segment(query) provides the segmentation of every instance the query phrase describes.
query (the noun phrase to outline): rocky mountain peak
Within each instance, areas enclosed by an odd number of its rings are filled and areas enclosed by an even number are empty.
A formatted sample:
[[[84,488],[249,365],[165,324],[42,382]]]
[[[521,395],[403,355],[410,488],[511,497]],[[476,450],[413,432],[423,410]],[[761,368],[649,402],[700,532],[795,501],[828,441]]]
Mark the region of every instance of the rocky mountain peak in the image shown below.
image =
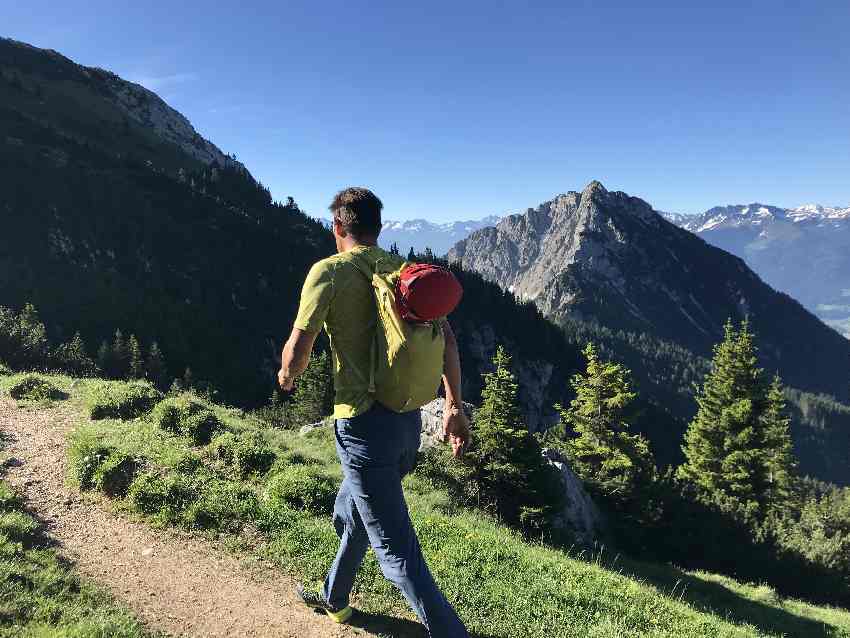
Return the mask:
[[[602,183],[597,180],[593,180],[585,186],[582,192],[582,197],[593,197],[594,195],[599,196],[603,196],[608,194],[607,190]]]
[[[750,317],[761,334],[775,333],[776,348],[791,349],[775,320],[778,313],[821,341],[825,350],[835,348],[850,353],[847,344],[798,304],[772,290],[751,271],[741,259],[713,247],[663,219],[646,201],[619,191],[609,192],[597,180],[587,185],[581,193],[569,192],[524,213],[507,217],[494,228],[473,233],[449,252],[449,259],[514,293],[523,300],[533,301],[542,312],[557,321],[590,320],[614,329],[638,333],[647,332],[707,355],[720,336],[726,319]],[[720,220],[745,218],[765,223],[784,214],[782,210],[758,204],[711,211],[711,217]],[[807,383],[797,369],[786,372]]]

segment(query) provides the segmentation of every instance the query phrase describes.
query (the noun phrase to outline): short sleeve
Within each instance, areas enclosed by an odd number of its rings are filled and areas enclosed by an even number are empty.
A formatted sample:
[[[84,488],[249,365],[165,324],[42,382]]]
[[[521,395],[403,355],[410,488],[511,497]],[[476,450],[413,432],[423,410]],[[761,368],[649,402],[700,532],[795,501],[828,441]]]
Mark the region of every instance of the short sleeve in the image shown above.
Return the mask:
[[[333,264],[324,261],[320,261],[313,265],[308,274],[302,289],[299,308],[294,327],[307,332],[318,332],[322,327],[327,317],[334,293],[333,278]]]

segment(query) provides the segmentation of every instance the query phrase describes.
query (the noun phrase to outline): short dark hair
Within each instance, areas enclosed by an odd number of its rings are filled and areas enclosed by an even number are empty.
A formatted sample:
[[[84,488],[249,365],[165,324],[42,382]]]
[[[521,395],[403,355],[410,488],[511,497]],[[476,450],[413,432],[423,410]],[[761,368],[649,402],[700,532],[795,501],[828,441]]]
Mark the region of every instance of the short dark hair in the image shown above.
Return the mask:
[[[334,218],[346,232],[356,238],[367,237],[377,237],[381,230],[382,225],[381,216],[383,205],[380,199],[369,189],[361,187],[349,187],[339,192],[334,198],[329,208]]]

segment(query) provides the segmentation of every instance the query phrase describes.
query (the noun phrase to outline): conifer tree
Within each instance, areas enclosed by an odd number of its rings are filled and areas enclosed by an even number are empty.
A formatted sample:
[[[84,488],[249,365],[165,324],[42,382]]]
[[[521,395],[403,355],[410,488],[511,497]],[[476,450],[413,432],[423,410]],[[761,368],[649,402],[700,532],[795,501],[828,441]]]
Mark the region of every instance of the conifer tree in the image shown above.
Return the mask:
[[[395,255],[399,255],[400,253],[399,248],[396,242],[393,242],[390,247],[389,250],[390,253]]]
[[[414,251],[414,248],[411,246],[408,253],[406,260],[406,261],[411,262],[415,262],[417,261],[417,257]]]
[[[127,343],[128,359],[128,370],[130,378],[137,379],[142,379],[145,375],[145,364],[140,343],[135,335],[131,334]]]
[[[112,350],[109,344],[106,340],[103,340],[98,349],[96,357],[96,363],[100,373],[107,377],[111,376],[111,371],[113,366],[112,361]]]
[[[316,422],[331,414],[333,410],[333,384],[330,358],[326,352],[311,355],[309,363],[304,373],[296,381],[289,413],[292,427],[299,427]]]
[[[112,358],[111,356],[112,369],[109,374],[110,377],[118,379],[128,378],[129,370],[129,351],[126,342],[120,329],[116,329],[113,339],[112,346]]]
[[[436,259],[434,253],[430,247],[426,247],[423,257],[424,262],[429,263],[434,263]]]
[[[88,356],[85,344],[79,332],[76,332],[71,340],[60,345],[56,350],[53,357],[59,368],[73,375],[81,376],[90,375],[94,373],[96,369],[95,362]]]
[[[628,409],[637,396],[632,388],[630,371],[620,364],[601,360],[595,346],[591,342],[585,347],[586,371],[578,373],[570,380],[576,395],[568,407],[555,405],[563,421],[553,434],[561,437],[573,470],[587,484],[591,491],[622,504],[633,498],[638,490],[650,481],[654,467],[654,461],[647,441],[642,435],[629,433]],[[568,436],[567,427],[571,428],[577,436]]]
[[[472,479],[478,492],[478,502],[494,510],[504,519],[529,531],[538,531],[545,528],[549,517],[561,501],[559,478],[543,459],[540,445],[521,420],[517,402],[518,385],[510,367],[510,357],[503,347],[499,346],[493,359],[494,371],[483,375],[482,403],[474,418],[474,447],[467,456],[472,465]]]
[[[164,358],[158,344],[155,340],[151,345],[145,363],[145,372],[147,377],[155,386],[159,387],[165,382],[166,370]]]
[[[787,493],[793,468],[787,420],[784,415],[784,400],[779,382],[770,387],[765,383],[762,369],[758,368],[756,346],[747,321],[743,321],[737,330],[730,321],[725,324],[723,341],[716,346],[711,369],[697,395],[698,412],[686,432],[683,450],[687,461],[677,470],[678,476],[694,484],[706,498],[718,504],[745,522],[761,520],[773,509],[782,505],[777,500]]]
[[[194,376],[190,367],[186,367],[183,376],[181,381],[180,379],[180,386],[182,390],[186,391],[195,390],[195,381]]]
[[[791,420],[787,415],[785,398],[781,378],[776,374],[768,390],[765,409],[761,416],[761,424],[765,449],[766,481],[764,488],[764,503],[768,511],[780,512],[786,509],[793,496],[793,488],[796,465],[796,461],[793,454],[790,427]]]

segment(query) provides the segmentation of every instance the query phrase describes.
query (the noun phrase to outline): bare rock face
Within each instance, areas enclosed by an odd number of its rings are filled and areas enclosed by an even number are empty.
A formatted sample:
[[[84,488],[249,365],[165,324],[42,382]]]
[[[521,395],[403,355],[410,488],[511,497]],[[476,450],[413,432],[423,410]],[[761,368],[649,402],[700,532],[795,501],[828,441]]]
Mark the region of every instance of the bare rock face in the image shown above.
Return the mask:
[[[553,522],[556,527],[570,532],[579,544],[589,546],[602,535],[604,528],[604,520],[599,510],[585,489],[581,481],[572,471],[567,461],[554,450],[544,449],[543,455],[547,462],[559,471],[564,489],[565,505]],[[443,407],[444,401],[441,397],[421,407],[422,429],[422,441],[420,450],[442,444]],[[473,406],[469,404],[463,404],[468,416],[472,414]]]
[[[544,449],[543,454],[547,461],[560,472],[565,497],[565,504],[562,510],[554,522],[555,527],[571,532],[579,544],[590,546],[604,534],[605,522],[600,511],[587,492],[582,482],[574,473],[566,460],[556,450]]]
[[[113,100],[129,117],[151,130],[160,137],[175,144],[193,158],[208,165],[215,164],[244,169],[241,163],[222,152],[218,147],[198,133],[186,117],[171,107],[156,94],[143,86],[123,79],[113,73],[100,69],[92,69],[86,71],[100,77],[112,93]]]

